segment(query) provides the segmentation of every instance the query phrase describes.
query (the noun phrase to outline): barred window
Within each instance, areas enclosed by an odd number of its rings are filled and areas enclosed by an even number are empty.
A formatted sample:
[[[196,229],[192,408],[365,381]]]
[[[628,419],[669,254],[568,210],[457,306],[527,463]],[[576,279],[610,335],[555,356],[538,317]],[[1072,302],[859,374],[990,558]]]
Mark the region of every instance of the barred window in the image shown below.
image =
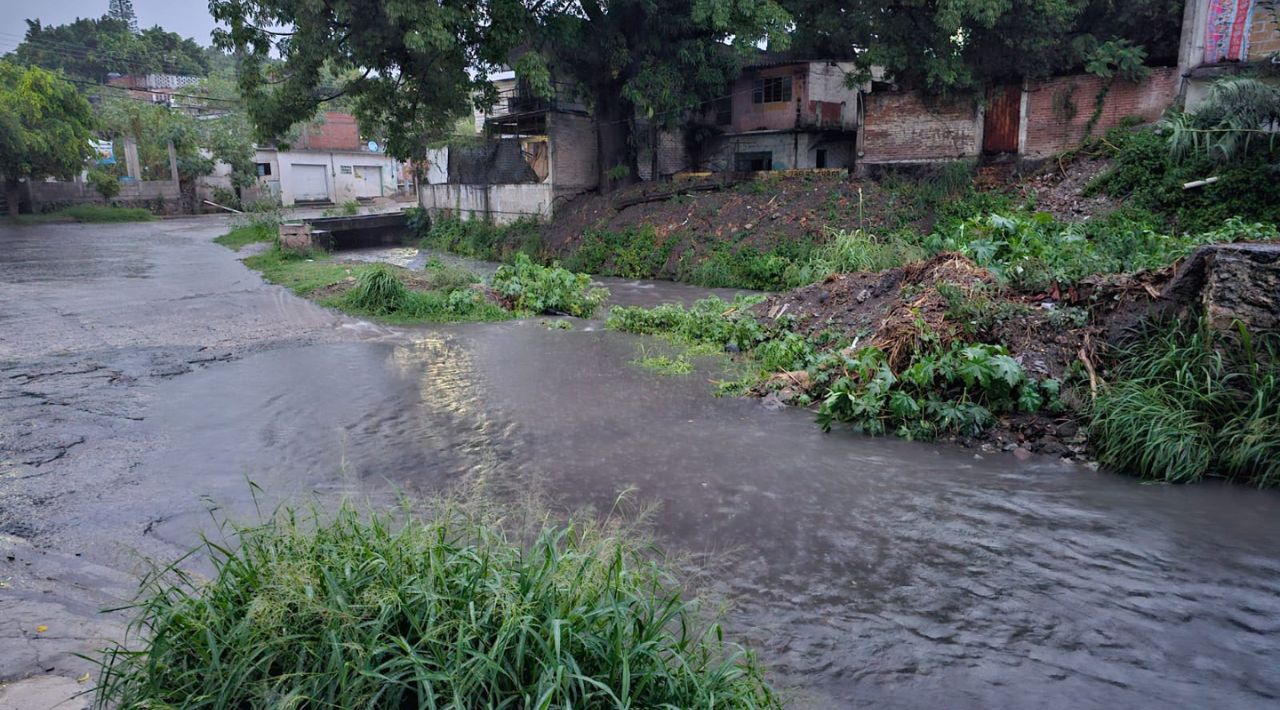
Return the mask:
[[[753,104],[788,102],[792,100],[792,77],[788,76],[781,77],[768,77],[755,80],[753,91]]]

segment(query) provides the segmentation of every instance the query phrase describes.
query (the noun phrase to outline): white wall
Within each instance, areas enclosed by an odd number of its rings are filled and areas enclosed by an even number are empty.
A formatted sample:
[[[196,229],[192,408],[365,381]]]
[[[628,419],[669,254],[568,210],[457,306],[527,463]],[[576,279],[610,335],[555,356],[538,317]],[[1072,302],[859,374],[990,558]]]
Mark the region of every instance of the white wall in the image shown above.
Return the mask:
[[[822,133],[796,132],[768,132],[727,136],[719,138],[704,151],[700,168],[717,172],[736,170],[736,153],[772,152],[773,170],[817,168],[817,150],[826,150],[825,168],[848,168],[854,165],[853,145],[855,136],[851,133],[834,139]]]
[[[354,151],[280,151],[259,149],[255,157],[256,162],[271,163],[273,174],[259,179],[280,197],[281,205],[288,206],[293,205],[295,201],[291,170],[293,164],[323,165],[327,167],[329,200],[335,204],[357,199],[359,187],[355,175],[355,166],[378,166],[381,170],[381,195],[390,197],[396,194],[399,162],[386,154]],[[343,171],[344,166],[352,169],[348,172]]]
[[[450,210],[467,219],[487,219],[499,224],[509,223],[521,217],[550,218],[554,190],[549,183],[536,184],[472,185],[450,184],[428,184],[420,187],[419,200],[422,207],[429,210]]]

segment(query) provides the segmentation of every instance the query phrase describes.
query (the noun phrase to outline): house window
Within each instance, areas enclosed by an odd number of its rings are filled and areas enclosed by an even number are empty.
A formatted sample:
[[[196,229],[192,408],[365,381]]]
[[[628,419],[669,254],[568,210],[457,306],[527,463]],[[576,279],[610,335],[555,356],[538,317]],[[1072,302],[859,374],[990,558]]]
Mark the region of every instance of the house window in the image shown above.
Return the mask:
[[[715,116],[715,125],[720,126],[730,125],[732,122],[732,97],[724,97],[715,100],[713,104],[713,108]]]
[[[256,172],[258,177],[270,176],[272,173],[270,163],[256,163]]]
[[[771,170],[773,162],[772,157],[772,153],[767,151],[759,152],[743,152],[735,154],[735,170],[739,172],[755,172]]]
[[[346,175],[352,174],[352,166],[348,165],[340,166],[340,173]]]
[[[781,77],[767,77],[754,80],[753,99],[753,104],[763,104],[783,102],[790,102],[792,98],[792,77],[788,76]]]

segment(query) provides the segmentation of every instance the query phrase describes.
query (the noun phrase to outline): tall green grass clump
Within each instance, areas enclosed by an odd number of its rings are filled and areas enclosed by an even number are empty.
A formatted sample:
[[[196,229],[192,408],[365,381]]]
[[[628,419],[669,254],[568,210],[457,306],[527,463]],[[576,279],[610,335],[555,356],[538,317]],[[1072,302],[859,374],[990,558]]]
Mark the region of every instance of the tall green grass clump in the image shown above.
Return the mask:
[[[410,296],[410,292],[391,267],[385,264],[375,264],[358,273],[356,284],[347,294],[347,301],[355,308],[377,315],[391,314],[403,309]]]
[[[723,640],[721,626],[701,621],[697,603],[684,597],[678,580],[625,530],[605,525],[544,525],[523,545],[494,516],[446,506],[429,520],[391,515],[362,516],[345,506],[330,521],[286,511],[262,526],[235,529],[234,541],[206,541],[195,553],[209,558],[214,572],[206,583],[173,566],[153,572],[144,581],[125,640],[102,654],[96,700],[97,707],[274,708],[780,708],[753,655]]]
[[[829,241],[815,249],[805,263],[795,265],[787,271],[786,282],[793,288],[817,282],[832,274],[860,272],[874,272],[894,268],[927,258],[925,251],[909,237],[915,237],[906,230],[899,231],[886,238],[880,238],[861,229],[847,230],[829,230]]]
[[[1101,463],[1154,480],[1169,482],[1194,482],[1208,475],[1245,480],[1263,487],[1280,485],[1280,359],[1280,345],[1274,335],[1256,343],[1248,333],[1241,331],[1235,344],[1203,326],[1189,328],[1179,324],[1121,351],[1109,383],[1092,405],[1090,433]]]
[[[563,314],[585,318],[590,317],[609,296],[608,289],[591,287],[591,279],[587,274],[575,273],[555,265],[549,267],[536,264],[524,253],[517,253],[512,264],[499,267],[492,279],[491,287],[515,310],[531,313]]]
[[[450,211],[442,211],[429,216],[419,210],[410,214],[411,225],[423,233],[421,245],[425,248],[439,249],[476,259],[495,261],[506,260],[516,253],[537,255],[541,247],[540,235],[541,225],[536,219],[523,217],[504,225],[493,224],[482,219],[463,219]]]

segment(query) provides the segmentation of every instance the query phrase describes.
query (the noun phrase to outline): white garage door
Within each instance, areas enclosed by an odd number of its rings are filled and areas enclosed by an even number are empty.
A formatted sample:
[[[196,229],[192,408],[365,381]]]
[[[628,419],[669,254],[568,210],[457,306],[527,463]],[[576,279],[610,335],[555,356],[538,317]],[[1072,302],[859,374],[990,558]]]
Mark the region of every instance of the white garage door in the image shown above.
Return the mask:
[[[357,197],[382,197],[382,168],[378,166],[358,166],[353,166],[353,180]]]
[[[326,201],[330,199],[328,187],[328,167],[324,165],[298,164],[292,164],[292,177],[294,200],[303,202],[316,201]]]

